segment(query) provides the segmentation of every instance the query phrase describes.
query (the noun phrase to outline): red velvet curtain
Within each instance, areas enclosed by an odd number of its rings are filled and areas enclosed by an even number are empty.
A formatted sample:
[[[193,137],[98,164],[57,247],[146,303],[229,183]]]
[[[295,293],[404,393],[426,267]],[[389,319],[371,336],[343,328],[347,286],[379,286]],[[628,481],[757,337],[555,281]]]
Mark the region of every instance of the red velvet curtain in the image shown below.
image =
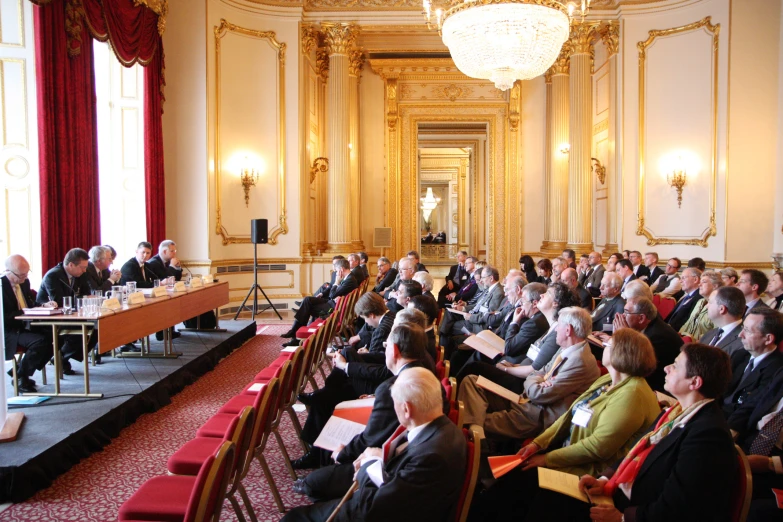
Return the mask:
[[[100,218],[99,207],[96,110],[92,47],[88,46],[78,56],[69,56],[69,44],[65,37],[67,16],[65,2],[54,2],[50,5],[33,7],[36,39],[36,74],[39,138],[40,188],[42,247],[42,271],[45,272],[63,259],[68,250],[76,246],[88,248],[100,243]]]
[[[165,193],[162,130],[163,76],[164,62],[158,15],[148,7],[134,5],[133,0],[31,0],[35,3],[51,5],[36,8],[36,26],[40,140],[43,259],[46,267],[53,266],[53,259],[61,259],[66,251],[76,245],[87,247],[100,243],[100,231],[97,158],[97,133],[92,48],[90,37],[109,42],[120,62],[129,67],[138,62],[145,67],[144,125],[145,155],[145,181],[147,240],[156,245],[165,238]],[[74,234],[62,235],[62,215],[67,208],[73,206],[70,194],[74,192],[84,194],[90,205],[66,223]],[[69,150],[75,158],[69,161]]]

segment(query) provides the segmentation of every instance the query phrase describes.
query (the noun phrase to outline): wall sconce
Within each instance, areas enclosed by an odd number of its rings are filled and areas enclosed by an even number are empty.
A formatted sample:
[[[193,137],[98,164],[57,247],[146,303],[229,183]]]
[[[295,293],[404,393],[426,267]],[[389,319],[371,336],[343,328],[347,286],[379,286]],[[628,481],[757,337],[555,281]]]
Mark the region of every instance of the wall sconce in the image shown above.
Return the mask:
[[[243,187],[246,206],[247,208],[249,205],[249,191],[251,187],[255,186],[258,180],[259,176],[259,172],[249,167],[249,163],[247,157],[245,157],[245,167],[242,168],[240,176],[240,180]]]
[[[596,174],[601,184],[605,184],[606,178],[606,167],[602,165],[600,161],[596,158],[591,158],[593,165],[593,170]]]
[[[314,160],[312,167],[310,169],[310,183],[312,184],[314,181],[318,172],[324,173],[328,171],[329,162],[327,158],[323,157],[319,157]]]
[[[560,145],[560,153],[565,155],[569,154],[570,150],[570,144],[566,143],[564,143]]]
[[[687,180],[687,175],[685,167],[681,157],[679,157],[675,165],[670,172],[667,173],[667,182],[669,186],[677,190],[678,198],[678,208],[681,208],[682,196],[682,192]]]

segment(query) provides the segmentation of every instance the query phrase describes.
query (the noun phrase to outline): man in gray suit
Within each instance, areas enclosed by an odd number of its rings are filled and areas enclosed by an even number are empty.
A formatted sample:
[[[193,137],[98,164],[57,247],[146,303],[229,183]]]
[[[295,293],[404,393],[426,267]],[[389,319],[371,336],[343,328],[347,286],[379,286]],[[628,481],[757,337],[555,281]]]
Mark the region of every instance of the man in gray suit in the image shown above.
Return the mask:
[[[700,342],[721,348],[730,356],[743,348],[742,340],[738,337],[742,327],[742,319],[745,307],[745,297],[739,288],[726,286],[713,291],[709,298],[707,313],[715,328],[708,331],[701,337]]]
[[[524,394],[528,401],[521,404],[516,404],[478,386],[476,375],[468,375],[461,383],[458,397],[465,406],[464,422],[482,427],[487,434],[516,439],[521,439],[538,434],[552,424],[600,375],[596,360],[586,342],[586,338],[591,330],[591,319],[588,312],[578,307],[567,307],[558,312],[557,342],[560,347],[554,358],[543,368],[530,374],[524,381]]]
[[[473,333],[478,333],[486,328],[490,317],[500,309],[504,296],[503,286],[499,284],[499,271],[495,268],[488,265],[483,268],[480,282],[486,290],[482,296],[476,303],[467,316],[458,320],[454,319],[461,314],[446,312],[450,317],[446,318],[441,326],[441,344],[446,348],[446,352],[450,355],[453,350],[464,341],[465,335],[463,328]],[[461,305],[455,305],[451,308],[462,312],[466,311]]]
[[[601,293],[600,287],[605,272],[605,268],[602,264],[602,257],[600,253],[596,252],[591,252],[588,257],[589,268],[584,274],[579,276],[579,282],[584,288],[588,290],[593,297],[598,297]]]
[[[592,327],[593,331],[613,333],[613,320],[617,314],[623,314],[625,303],[626,301],[619,295],[623,284],[623,280],[619,274],[607,271],[604,275],[600,285],[601,294],[603,298],[592,314]]]

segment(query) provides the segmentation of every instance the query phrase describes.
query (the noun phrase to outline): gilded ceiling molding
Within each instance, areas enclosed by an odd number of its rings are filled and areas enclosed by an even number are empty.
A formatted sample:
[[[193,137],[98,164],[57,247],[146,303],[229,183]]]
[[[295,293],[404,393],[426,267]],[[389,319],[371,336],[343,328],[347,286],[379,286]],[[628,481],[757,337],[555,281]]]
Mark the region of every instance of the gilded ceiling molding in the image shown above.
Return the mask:
[[[305,10],[311,11],[326,10],[382,10],[387,11],[392,9],[399,10],[412,10],[421,11],[421,0],[304,0],[304,4]]]
[[[362,49],[351,49],[349,56],[349,75],[359,77],[361,74],[365,60],[364,53]]]
[[[599,29],[600,24],[596,22],[585,22],[578,24],[572,25],[568,43],[570,44],[569,49],[571,55],[580,54],[590,54],[594,41]]]
[[[329,72],[329,59],[327,51],[324,49],[318,49],[316,53],[316,69],[317,73],[324,83],[328,80]]]
[[[166,17],[168,14],[168,0],[134,0],[134,5],[137,6],[142,5],[152,10],[156,14],[158,15],[158,32],[161,37],[165,31]]]
[[[301,49],[303,54],[308,55],[315,49],[317,48],[318,38],[318,32],[312,24],[303,24],[301,30]]]
[[[355,24],[349,23],[323,22],[321,27],[328,55],[339,54],[347,55],[355,46],[359,32],[359,28]]]
[[[599,32],[601,38],[607,50],[608,57],[618,54],[619,44],[619,23],[616,21],[611,21],[602,25]]]
[[[510,90],[509,113],[509,127],[511,132],[516,132],[519,126],[521,109],[521,85],[519,81],[516,81]]]

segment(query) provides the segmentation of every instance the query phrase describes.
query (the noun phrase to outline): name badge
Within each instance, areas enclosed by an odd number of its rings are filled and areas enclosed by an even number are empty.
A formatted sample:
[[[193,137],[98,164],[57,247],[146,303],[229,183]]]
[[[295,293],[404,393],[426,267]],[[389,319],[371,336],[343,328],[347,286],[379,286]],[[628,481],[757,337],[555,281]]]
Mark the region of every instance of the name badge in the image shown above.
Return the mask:
[[[488,311],[488,307],[486,306],[482,306],[479,308],[479,312],[482,313],[487,313]]]
[[[540,347],[536,344],[531,344],[530,348],[529,349],[526,354],[527,357],[534,361],[535,361],[538,356],[540,351]]]
[[[589,288],[590,287],[592,287],[592,283],[589,283],[585,286]]]
[[[593,410],[587,406],[581,405],[577,407],[577,408],[572,418],[572,423],[576,425],[581,427],[586,428],[593,414]]]

